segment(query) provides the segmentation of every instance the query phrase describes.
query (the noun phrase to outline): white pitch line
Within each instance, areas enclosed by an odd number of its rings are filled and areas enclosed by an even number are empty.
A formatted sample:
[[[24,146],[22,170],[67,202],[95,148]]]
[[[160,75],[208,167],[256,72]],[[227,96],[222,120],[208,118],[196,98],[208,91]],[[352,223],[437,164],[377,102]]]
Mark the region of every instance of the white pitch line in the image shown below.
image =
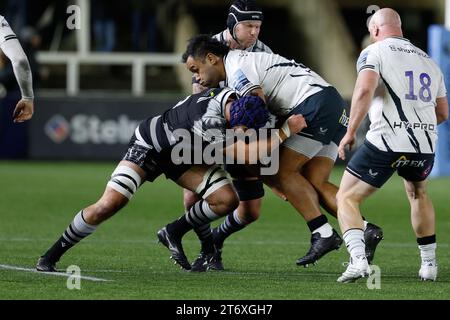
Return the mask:
[[[98,282],[102,282],[113,281],[111,280],[87,276],[77,275],[61,272],[45,272],[37,271],[36,269],[26,268],[16,266],[0,264],[0,269],[12,270],[30,272],[34,273],[50,275],[55,276],[68,277],[79,278],[85,280],[93,281]]]

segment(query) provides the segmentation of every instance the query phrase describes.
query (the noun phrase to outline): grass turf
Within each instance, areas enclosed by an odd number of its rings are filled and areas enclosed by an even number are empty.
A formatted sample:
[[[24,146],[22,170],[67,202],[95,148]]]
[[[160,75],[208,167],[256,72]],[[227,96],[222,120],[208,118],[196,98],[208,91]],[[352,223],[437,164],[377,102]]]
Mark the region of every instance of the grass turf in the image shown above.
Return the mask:
[[[276,299],[450,299],[450,265],[450,211],[447,206],[450,183],[448,179],[433,179],[428,187],[437,212],[437,226],[439,277],[436,283],[418,281],[419,254],[410,224],[409,208],[401,179],[395,176],[363,206],[363,213],[368,219],[384,228],[385,240],[381,242],[374,261],[381,269],[381,290],[368,290],[365,281],[345,285],[336,283],[336,279],[345,269],[341,264],[349,259],[346,250],[335,251],[322,258],[315,267],[306,269],[295,266],[295,260],[309,249],[309,232],[303,220],[291,207],[266,190],[261,218],[251,226],[229,238],[224,247],[224,263],[227,271],[196,274],[185,272],[172,264],[167,249],[156,243],[156,231],[182,213],[181,189],[170,181],[160,178],[154,183],[146,183],[126,208],[104,224],[91,236],[70,250],[61,260],[57,267],[63,271],[70,265],[80,266],[82,275],[111,280],[107,282],[81,281],[81,290],[67,290],[66,278],[24,271],[0,269],[0,299]],[[79,210],[98,199],[116,163],[14,162],[0,162],[1,191],[0,196],[0,264],[33,269],[37,259],[61,234]],[[198,252],[199,245],[194,234],[190,233],[184,239],[186,254],[193,260]],[[336,168],[331,180],[338,184],[343,168]],[[330,222],[337,228],[337,222],[331,217]]]

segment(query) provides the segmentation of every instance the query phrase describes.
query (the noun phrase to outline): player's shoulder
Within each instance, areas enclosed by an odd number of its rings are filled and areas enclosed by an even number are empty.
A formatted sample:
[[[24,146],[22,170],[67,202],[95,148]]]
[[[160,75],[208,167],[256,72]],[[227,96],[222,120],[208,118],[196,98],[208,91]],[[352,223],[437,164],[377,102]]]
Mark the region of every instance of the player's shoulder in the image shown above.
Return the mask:
[[[197,103],[199,103],[203,101],[213,100],[219,103],[220,105],[226,102],[230,96],[238,94],[232,89],[228,87],[221,87],[219,88],[213,88],[207,89],[196,95],[198,98],[196,99]]]
[[[376,42],[369,45],[361,51],[360,56],[361,57],[369,55],[370,53],[374,53],[379,51],[380,47],[380,42]]]
[[[273,52],[270,48],[270,47],[265,44],[265,43],[258,39],[252,49],[251,52],[258,52],[273,53]]]
[[[212,38],[222,43],[226,44],[226,29],[212,36]]]

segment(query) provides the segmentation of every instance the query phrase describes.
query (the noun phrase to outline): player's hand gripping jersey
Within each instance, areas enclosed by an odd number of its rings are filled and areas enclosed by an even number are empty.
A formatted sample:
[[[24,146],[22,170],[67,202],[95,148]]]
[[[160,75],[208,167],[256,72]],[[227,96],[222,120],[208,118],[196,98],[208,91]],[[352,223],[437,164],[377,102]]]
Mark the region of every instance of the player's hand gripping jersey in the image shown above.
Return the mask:
[[[369,117],[371,122],[370,129],[367,135],[367,140],[381,150],[397,152],[428,153],[434,153],[437,136],[437,126],[435,108],[437,98],[446,96],[446,92],[442,73],[433,60],[424,52],[412,44],[406,39],[398,37],[391,37],[371,45],[362,52],[358,60],[357,66],[358,72],[365,72],[369,70],[376,72],[380,75],[381,83],[386,86],[386,93],[382,104],[372,105],[369,111]]]

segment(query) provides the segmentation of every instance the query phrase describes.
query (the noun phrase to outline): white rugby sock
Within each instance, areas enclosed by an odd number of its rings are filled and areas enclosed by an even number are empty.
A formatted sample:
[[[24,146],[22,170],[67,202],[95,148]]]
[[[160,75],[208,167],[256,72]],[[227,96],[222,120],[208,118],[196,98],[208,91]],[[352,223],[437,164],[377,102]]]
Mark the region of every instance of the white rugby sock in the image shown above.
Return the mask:
[[[320,233],[321,237],[323,238],[327,238],[331,236],[333,231],[333,230],[330,224],[329,223],[325,223],[325,224],[318,228],[313,231],[312,234],[316,233],[316,232]]]
[[[347,247],[347,249],[353,259],[360,259],[364,257],[365,257],[364,231],[360,229],[349,229],[343,234],[343,238]]]
[[[434,265],[436,264],[436,250],[437,246],[436,242],[431,244],[423,245],[419,245],[418,248],[419,248],[422,262],[422,264],[430,264],[430,263]]]

